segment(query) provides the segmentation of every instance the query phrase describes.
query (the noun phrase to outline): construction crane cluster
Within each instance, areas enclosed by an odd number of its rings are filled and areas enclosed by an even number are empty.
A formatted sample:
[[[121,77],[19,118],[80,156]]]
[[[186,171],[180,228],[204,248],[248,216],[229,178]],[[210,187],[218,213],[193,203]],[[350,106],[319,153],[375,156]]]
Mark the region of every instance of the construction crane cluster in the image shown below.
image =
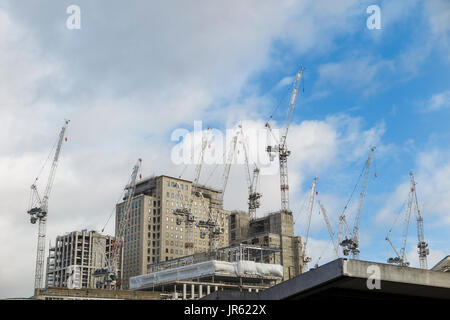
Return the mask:
[[[392,248],[396,256],[388,258],[387,263],[396,264],[402,266],[409,266],[409,263],[407,259],[406,250],[407,241],[411,215],[415,216],[417,224],[417,235],[418,239],[417,250],[418,251],[420,268],[427,269],[427,256],[429,253],[428,245],[424,238],[424,234],[423,219],[421,215],[418,203],[416,191],[416,183],[413,173],[410,171],[410,187],[406,211],[404,214],[403,225],[402,245],[400,250],[397,250],[391,239],[390,235],[392,231],[392,227],[386,236],[386,240]]]
[[[302,243],[301,256],[302,269],[306,270],[311,258],[308,251],[311,221],[316,200],[319,207],[318,213],[322,216],[330,237],[336,257],[350,255],[354,259],[360,259],[360,225],[365,200],[371,175],[371,168],[376,148],[371,147],[360,176],[339,218],[337,234],[334,230],[324,203],[317,196],[317,177],[312,181],[306,218],[306,228]],[[211,132],[210,127],[203,132],[198,160],[195,167],[191,191],[187,195],[179,183],[177,183],[177,197],[180,201],[180,207],[173,210],[176,220],[176,224],[184,227],[184,242],[187,256],[193,252],[193,227],[200,228],[200,238],[208,236],[213,248],[217,249],[218,239],[225,232],[218,222],[219,212],[211,206],[211,201],[206,199],[203,186],[199,183],[201,175],[205,152]],[[30,203],[27,211],[32,224],[39,223],[38,234],[35,279],[35,289],[43,287],[46,229],[48,214],[48,204],[63,143],[66,139],[66,131],[70,120],[66,120],[59,134],[47,183],[42,196],[38,191],[38,175],[31,187]],[[129,227],[129,219],[138,176],[141,168],[142,159],[138,159],[132,170],[129,180],[124,189],[123,206],[117,218],[117,227],[115,231],[115,239],[110,255],[105,262],[105,267],[94,271],[94,276],[99,277],[98,288],[121,289],[121,279],[120,262],[125,236]],[[251,163],[249,146],[242,124],[239,124],[227,150],[219,193],[221,198],[219,202],[223,205],[223,200],[229,178],[231,167],[237,154],[242,149],[245,162],[245,174],[248,190],[248,213],[251,221],[257,218],[257,208],[260,208],[262,195],[259,190],[260,178],[260,169],[256,163]],[[277,137],[268,120],[265,124],[268,136],[274,143],[267,145],[266,150],[271,162],[278,156],[280,181],[280,212],[291,214],[289,197],[288,158],[291,154],[287,143],[287,139],[294,112],[297,95],[304,69],[302,66],[297,73],[293,82],[292,91],[287,109],[285,124],[280,137]],[[409,266],[406,253],[406,247],[411,215],[416,217],[418,242],[417,249],[421,268],[427,269],[428,245],[424,238],[423,220],[418,203],[414,176],[410,172],[410,189],[407,208],[403,220],[403,235],[400,250],[396,248],[391,238],[391,229],[385,239],[393,249],[395,256],[388,259],[388,262],[402,266]],[[356,191],[360,191],[352,227],[348,223],[348,207]],[[192,212],[194,197],[198,199],[207,214],[207,220],[198,219]]]

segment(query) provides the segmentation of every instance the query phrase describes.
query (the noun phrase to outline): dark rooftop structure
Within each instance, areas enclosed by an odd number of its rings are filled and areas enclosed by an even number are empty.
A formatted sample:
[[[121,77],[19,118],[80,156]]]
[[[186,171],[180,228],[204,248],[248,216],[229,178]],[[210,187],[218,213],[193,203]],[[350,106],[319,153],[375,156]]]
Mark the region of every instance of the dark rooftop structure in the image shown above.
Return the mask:
[[[438,299],[450,299],[450,273],[399,266],[366,261],[345,259],[340,258],[289,280],[283,282],[259,293],[253,292],[240,292],[216,291],[202,299],[209,300],[323,300],[327,299],[346,300],[371,300],[390,299],[407,300]],[[375,279],[379,280],[378,284]]]

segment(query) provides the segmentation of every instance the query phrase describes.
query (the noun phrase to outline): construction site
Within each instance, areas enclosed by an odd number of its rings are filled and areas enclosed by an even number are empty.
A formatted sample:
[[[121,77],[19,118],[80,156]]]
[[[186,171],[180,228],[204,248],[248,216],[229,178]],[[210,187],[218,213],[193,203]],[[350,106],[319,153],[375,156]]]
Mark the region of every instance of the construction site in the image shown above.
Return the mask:
[[[200,183],[203,161],[211,129],[204,131],[194,176],[190,179],[165,175],[142,177],[141,170],[142,159],[137,159],[119,202],[115,206],[115,235],[106,235],[94,230],[74,231],[57,237],[46,253],[46,225],[49,217],[48,204],[69,121],[65,121],[59,134],[48,179],[43,194],[39,193],[36,181],[32,186],[32,194],[28,212],[31,223],[38,226],[37,252],[35,272],[35,299],[115,299],[146,300],[245,299],[258,300],[299,299],[303,297],[326,298],[332,296],[370,296],[373,292],[364,285],[370,276],[366,271],[369,266],[375,265],[383,270],[381,280],[390,284],[383,287],[386,296],[450,298],[450,276],[447,257],[432,269],[428,265],[429,248],[424,233],[424,221],[419,208],[414,173],[410,173],[409,196],[403,218],[402,244],[396,247],[389,231],[384,240],[391,246],[393,254],[384,263],[360,261],[360,223],[370,177],[375,174],[372,167],[376,146],[370,147],[361,173],[349,199],[357,198],[351,224],[346,206],[340,215],[338,226],[333,227],[324,203],[318,199],[317,187],[318,177],[312,180],[307,203],[305,233],[297,236],[294,231],[294,215],[291,210],[289,196],[288,159],[292,155],[288,147],[288,134],[304,69],[300,68],[294,80],[286,113],[285,125],[279,138],[274,135],[268,120],[264,127],[276,143],[265,147],[271,161],[278,160],[279,170],[280,209],[273,212],[261,213],[257,211],[266,195],[260,193],[260,169],[249,161],[249,147],[243,126],[239,126],[229,145],[220,187],[211,187]],[[248,197],[248,211],[224,208],[224,199],[231,166],[240,147],[244,155]],[[329,234],[329,240],[336,259],[322,266],[312,265],[309,241],[310,222],[317,207]],[[416,220],[417,252],[421,268],[409,268],[406,245],[411,220]],[[419,288],[411,292],[410,287]]]

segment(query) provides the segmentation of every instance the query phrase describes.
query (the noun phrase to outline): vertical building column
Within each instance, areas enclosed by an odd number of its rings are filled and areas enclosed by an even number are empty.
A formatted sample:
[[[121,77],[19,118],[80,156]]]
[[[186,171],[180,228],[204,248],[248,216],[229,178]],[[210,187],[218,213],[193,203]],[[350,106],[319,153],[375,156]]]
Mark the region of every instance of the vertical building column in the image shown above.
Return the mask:
[[[183,287],[182,299],[185,300],[186,300],[186,285],[184,282]]]
[[[178,296],[176,283],[174,286],[174,299],[177,300],[178,300]]]
[[[207,285],[207,295],[211,294],[210,293],[210,285]]]
[[[195,299],[195,285],[193,284],[191,284],[191,299]]]
[[[199,297],[197,298],[201,299],[203,296],[203,288],[201,287],[203,287],[201,283],[199,286]]]
[[[214,291],[218,291],[218,286],[216,286],[218,285],[214,286]]]

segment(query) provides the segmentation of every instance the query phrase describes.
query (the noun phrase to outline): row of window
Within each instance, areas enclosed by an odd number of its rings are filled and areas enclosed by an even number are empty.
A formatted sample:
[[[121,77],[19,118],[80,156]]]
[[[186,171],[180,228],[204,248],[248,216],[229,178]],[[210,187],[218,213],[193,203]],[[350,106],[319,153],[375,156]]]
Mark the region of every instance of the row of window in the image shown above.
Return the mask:
[[[167,187],[171,187],[176,188],[179,186],[181,190],[189,190],[189,186],[188,184],[184,184],[179,182],[176,183],[176,182],[167,181]]]

